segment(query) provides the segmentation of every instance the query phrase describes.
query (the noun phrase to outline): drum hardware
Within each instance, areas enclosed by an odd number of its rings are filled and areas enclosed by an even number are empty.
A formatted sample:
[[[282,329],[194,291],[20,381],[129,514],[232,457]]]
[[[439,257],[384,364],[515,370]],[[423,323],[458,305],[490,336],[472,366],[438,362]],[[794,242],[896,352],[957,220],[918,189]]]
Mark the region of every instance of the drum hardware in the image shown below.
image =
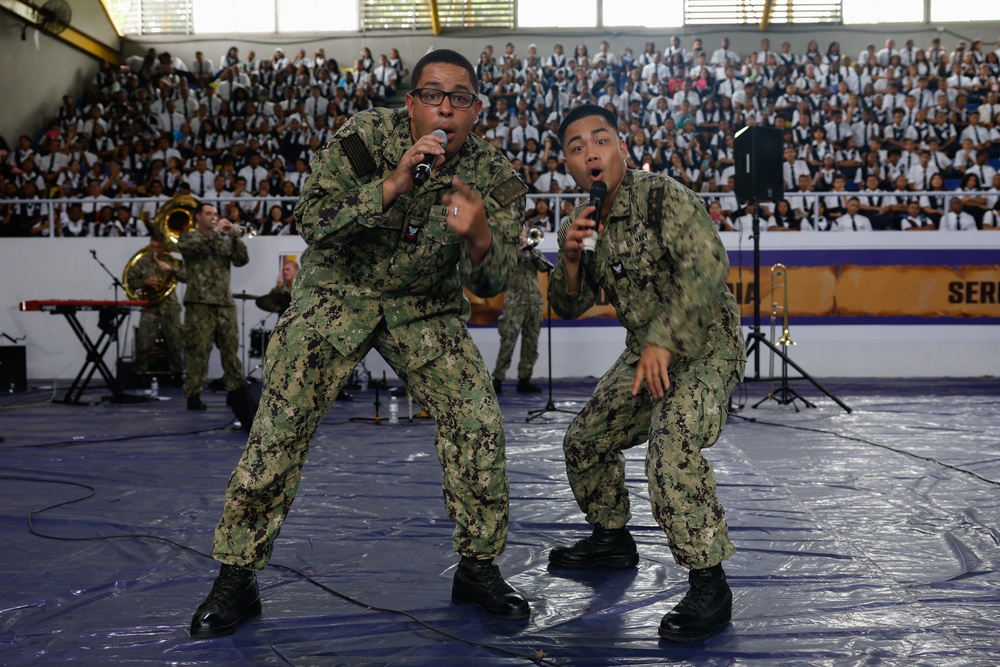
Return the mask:
[[[255,305],[262,310],[280,314],[284,312],[290,305],[291,299],[291,295],[286,292],[272,292],[255,298]]]

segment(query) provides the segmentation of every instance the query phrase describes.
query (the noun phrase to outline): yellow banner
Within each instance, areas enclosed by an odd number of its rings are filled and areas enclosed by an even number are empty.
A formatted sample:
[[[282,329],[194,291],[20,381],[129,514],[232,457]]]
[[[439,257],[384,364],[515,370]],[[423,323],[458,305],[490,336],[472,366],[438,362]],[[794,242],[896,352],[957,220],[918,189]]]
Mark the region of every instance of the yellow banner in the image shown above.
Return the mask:
[[[789,316],[824,317],[836,316],[851,317],[1000,317],[1000,266],[872,266],[840,265],[811,267],[788,267],[783,274],[768,267],[761,269],[760,311],[762,318],[787,311]],[[728,285],[739,303],[742,317],[752,316],[755,293],[752,268],[730,268]],[[466,292],[473,305],[472,324],[494,324],[503,307],[503,294],[486,300]],[[614,308],[603,298],[580,318],[615,318]],[[538,274],[544,300],[547,291],[547,274]]]

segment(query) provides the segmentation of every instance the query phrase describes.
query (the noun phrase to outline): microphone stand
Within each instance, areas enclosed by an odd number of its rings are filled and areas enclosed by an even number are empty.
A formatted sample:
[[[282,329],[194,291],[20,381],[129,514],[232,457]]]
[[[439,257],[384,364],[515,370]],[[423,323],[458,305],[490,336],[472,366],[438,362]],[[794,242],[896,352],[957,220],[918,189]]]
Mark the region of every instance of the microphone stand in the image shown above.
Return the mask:
[[[115,274],[99,259],[95,249],[91,249],[90,251],[94,259],[101,267],[112,279],[112,287],[114,291],[114,301],[117,309],[119,301],[119,295],[118,290],[120,286],[124,290],[124,286]],[[113,331],[109,331],[108,334],[113,337],[116,347],[116,373],[121,360],[120,343],[117,328],[116,326]],[[104,330],[107,324],[100,321],[99,326]],[[99,316],[99,320],[104,318]]]
[[[125,287],[114,273],[98,258],[96,250],[92,249],[90,251],[93,258],[112,279],[113,283],[115,307],[109,310],[102,309],[99,313],[98,320],[99,329],[115,341],[116,349],[116,359],[115,374],[105,378],[113,395],[108,400],[117,403],[133,403],[144,402],[150,399],[144,396],[126,394],[122,391],[117,375],[122,361],[118,331],[120,326],[128,314],[128,310],[120,305],[118,289],[125,290]],[[95,358],[94,363],[99,362]]]
[[[547,316],[546,327],[547,331],[548,367],[548,399],[544,408],[528,411],[525,422],[530,422],[544,414],[551,412],[556,412],[576,415],[576,411],[557,408],[553,399],[552,343],[552,311],[551,302],[547,300]],[[551,267],[547,272],[547,277],[552,269]]]

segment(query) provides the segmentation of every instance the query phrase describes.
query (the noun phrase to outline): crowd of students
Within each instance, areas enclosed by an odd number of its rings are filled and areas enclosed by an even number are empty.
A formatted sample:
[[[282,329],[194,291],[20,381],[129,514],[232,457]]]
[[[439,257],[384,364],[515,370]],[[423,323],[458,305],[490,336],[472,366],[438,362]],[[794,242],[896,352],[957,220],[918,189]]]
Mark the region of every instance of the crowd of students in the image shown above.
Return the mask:
[[[578,104],[595,103],[615,111],[630,167],[665,173],[704,195],[720,231],[742,228],[754,214],[734,198],[733,134],[742,127],[757,125],[779,128],[785,141],[784,202],[769,203],[760,213],[770,230],[901,229],[984,229],[996,227],[1000,182],[995,166],[1000,149],[999,49],[990,52],[979,40],[946,49],[936,37],[926,48],[886,40],[881,49],[872,44],[852,59],[833,41],[822,51],[815,40],[798,49],[786,41],[775,51],[765,36],[758,51],[739,55],[725,38],[711,51],[696,36],[688,46],[676,35],[661,50],[654,41],[616,53],[602,40],[593,54],[585,43],[566,51],[558,42],[544,56],[533,43],[521,54],[512,42],[495,51],[489,44],[474,58],[484,107],[474,132],[504,151],[533,193],[526,219],[550,229],[573,207],[575,186],[565,173],[556,128],[566,112]],[[18,202],[0,205],[0,235],[118,236],[147,234],[160,202],[181,193],[216,202],[229,219],[263,234],[295,234],[292,210],[313,156],[352,114],[376,105],[400,103],[409,71],[396,48],[376,57],[366,47],[347,69],[319,48],[310,57],[302,48],[290,57],[280,47],[264,58],[233,46],[215,64],[200,51],[189,64],[165,52],[130,58],[119,67],[104,61],[92,84],[78,100],[68,95],[37,137],[21,136],[14,146],[1,145],[0,197]]]

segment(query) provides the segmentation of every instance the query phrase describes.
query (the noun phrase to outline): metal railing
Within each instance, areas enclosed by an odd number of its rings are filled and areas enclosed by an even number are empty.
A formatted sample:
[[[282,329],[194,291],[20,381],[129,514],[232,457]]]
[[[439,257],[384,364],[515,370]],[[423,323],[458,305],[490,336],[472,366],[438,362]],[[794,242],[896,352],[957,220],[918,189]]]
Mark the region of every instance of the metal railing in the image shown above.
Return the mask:
[[[0,205],[29,203],[43,206],[49,222],[49,238],[55,238],[57,207],[74,203],[92,204],[95,200],[74,198],[55,198],[36,200],[12,199],[0,199]],[[528,198],[534,200],[545,199],[550,201],[550,209],[554,222],[554,229],[559,229],[563,216],[561,210],[563,200],[570,200],[576,203],[589,196],[584,193],[545,193],[533,194],[529,193]],[[237,201],[242,204],[263,201],[293,202],[299,198],[286,196],[246,197],[221,196],[203,199],[204,201],[218,204]],[[152,201],[164,203],[169,200],[145,197],[99,200],[95,202],[100,206],[109,206],[115,208],[123,204],[130,205],[134,214]],[[956,191],[914,191],[907,193],[907,197],[944,196],[943,210],[947,212],[952,198],[966,196],[967,193]],[[830,191],[822,192],[786,193],[784,198],[795,197],[802,197],[813,200],[812,224],[814,228],[818,227],[818,208],[815,204],[816,199],[834,196]],[[705,199],[706,206],[714,200],[727,199],[735,195],[730,192],[700,193],[698,195]],[[865,192],[846,191],[841,196],[846,198],[867,196]],[[889,191],[878,193],[884,197],[897,197],[898,193]],[[980,196],[998,196],[984,191],[975,193]]]

